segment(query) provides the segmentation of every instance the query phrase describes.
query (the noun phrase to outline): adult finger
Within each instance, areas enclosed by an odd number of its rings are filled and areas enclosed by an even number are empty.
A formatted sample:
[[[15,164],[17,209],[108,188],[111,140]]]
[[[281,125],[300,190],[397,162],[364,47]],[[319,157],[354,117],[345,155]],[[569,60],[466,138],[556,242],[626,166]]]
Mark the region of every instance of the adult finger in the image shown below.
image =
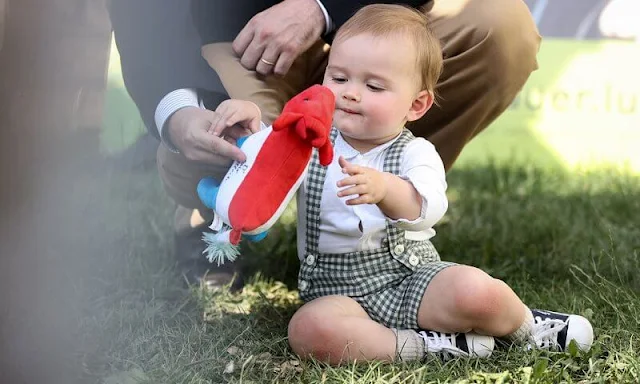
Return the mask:
[[[262,55],[256,65],[256,72],[257,72],[263,75],[268,75],[274,72],[274,68],[278,65],[279,61],[280,52],[277,46],[274,41],[270,41],[263,51]]]
[[[257,64],[262,56],[265,49],[264,44],[260,40],[257,35],[255,35],[242,55],[240,61],[243,67],[249,70],[255,70]]]
[[[280,54],[276,63],[273,69],[273,73],[279,76],[283,76],[287,74],[293,63],[296,58],[296,54],[294,54],[284,49]]]
[[[224,140],[231,144],[235,146],[237,146],[237,140],[235,138],[225,135],[224,138]]]
[[[188,160],[201,163],[214,164],[221,165],[230,164],[233,159],[225,158],[207,149],[207,145],[203,145],[202,140],[198,140],[197,138],[192,136],[189,140],[182,153]]]
[[[232,138],[236,140],[242,137],[247,136],[252,134],[251,130],[239,125],[235,125],[231,127],[224,131],[224,136]]]
[[[188,159],[199,163],[217,165],[228,166],[235,160],[212,153],[211,152],[201,148],[196,148],[191,150],[191,153]]]
[[[221,138],[214,136],[210,136],[210,140],[209,144],[212,152],[223,157],[229,158],[237,161],[242,162],[246,161],[246,155],[235,145]]]
[[[235,53],[238,57],[242,57],[247,48],[253,39],[255,32],[254,24],[251,19],[244,27],[236,37],[232,43],[232,48]]]
[[[195,138],[197,140],[199,148],[212,154],[238,161],[243,162],[246,160],[245,154],[236,146],[226,141],[221,137],[205,133],[197,134]]]

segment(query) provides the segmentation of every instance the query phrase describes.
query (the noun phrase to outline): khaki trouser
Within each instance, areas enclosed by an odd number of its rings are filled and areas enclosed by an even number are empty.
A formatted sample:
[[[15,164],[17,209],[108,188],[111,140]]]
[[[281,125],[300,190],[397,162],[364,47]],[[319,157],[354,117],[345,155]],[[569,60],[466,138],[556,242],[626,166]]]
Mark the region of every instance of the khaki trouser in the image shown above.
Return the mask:
[[[430,18],[433,31],[443,45],[444,69],[436,88],[440,106],[435,106],[421,119],[408,125],[414,135],[424,137],[434,144],[448,171],[465,145],[494,120],[507,108],[537,65],[536,58],[540,37],[526,4],[521,0],[435,0],[423,8]],[[230,97],[251,100],[261,107],[265,124],[272,122],[290,98],[310,85],[321,82],[328,55],[328,45],[318,42],[296,60],[287,75],[281,78],[263,76],[243,68],[232,51],[230,43],[220,43],[203,46],[203,56],[219,75]],[[206,212],[196,194],[196,185],[202,177],[223,174],[224,170],[214,167],[193,164],[180,155],[171,152],[160,146],[158,157],[159,170],[167,192],[180,205],[187,208],[176,216],[190,217],[190,226],[201,220],[197,214],[192,216],[191,208]]]

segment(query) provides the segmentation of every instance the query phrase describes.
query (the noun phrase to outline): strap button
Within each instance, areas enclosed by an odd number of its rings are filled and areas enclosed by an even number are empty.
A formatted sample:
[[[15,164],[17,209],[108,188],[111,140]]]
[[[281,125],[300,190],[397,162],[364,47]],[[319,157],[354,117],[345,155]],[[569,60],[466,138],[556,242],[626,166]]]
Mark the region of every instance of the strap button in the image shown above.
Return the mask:
[[[314,265],[315,261],[315,256],[313,254],[309,254],[306,258],[305,260],[306,264],[310,266]]]
[[[398,255],[398,256],[403,254],[405,250],[405,247],[401,244],[399,244],[395,246],[393,251],[394,251],[395,254]]]

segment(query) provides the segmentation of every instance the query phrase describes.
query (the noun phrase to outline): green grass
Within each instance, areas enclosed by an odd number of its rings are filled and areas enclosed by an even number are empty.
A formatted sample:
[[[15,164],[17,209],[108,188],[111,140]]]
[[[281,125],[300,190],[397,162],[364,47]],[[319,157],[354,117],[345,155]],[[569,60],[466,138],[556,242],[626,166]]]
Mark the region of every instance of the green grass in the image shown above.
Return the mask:
[[[640,378],[639,335],[640,331],[639,268],[640,231],[635,214],[640,208],[640,178],[612,170],[572,173],[556,168],[542,168],[489,162],[483,166],[460,166],[450,174],[451,209],[441,225],[434,242],[445,259],[479,266],[510,284],[529,305],[583,314],[594,323],[597,343],[589,354],[528,353],[517,350],[499,351],[490,360],[456,360],[444,364],[435,360],[405,364],[364,364],[334,368],[315,362],[299,362],[286,344],[286,323],[299,304],[295,290],[296,260],[292,219],[284,220],[275,234],[256,247],[246,250],[241,262],[246,273],[252,277],[242,293],[232,294],[226,291],[213,294],[196,289],[186,290],[173,270],[171,226],[172,205],[161,190],[156,172],[126,173],[113,171],[85,179],[79,191],[101,191],[104,185],[110,185],[109,199],[91,207],[91,214],[103,217],[95,229],[105,234],[98,243],[110,245],[93,250],[93,259],[100,260],[79,289],[88,292],[79,334],[83,335],[81,355],[87,377],[106,383],[175,383],[272,382],[407,383],[459,381],[474,382],[637,382]]]

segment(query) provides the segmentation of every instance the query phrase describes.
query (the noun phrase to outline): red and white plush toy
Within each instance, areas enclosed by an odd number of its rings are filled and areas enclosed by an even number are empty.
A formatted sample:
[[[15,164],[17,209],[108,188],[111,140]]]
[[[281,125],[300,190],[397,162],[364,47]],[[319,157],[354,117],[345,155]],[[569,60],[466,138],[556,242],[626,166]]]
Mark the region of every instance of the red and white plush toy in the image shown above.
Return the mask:
[[[296,192],[305,177],[312,155],[313,148],[318,148],[320,164],[325,166],[331,163],[333,156],[333,149],[330,138],[333,114],[335,107],[335,97],[329,89],[320,85],[314,85],[294,97],[285,105],[282,113],[274,122],[272,126],[238,140],[238,145],[246,155],[246,162],[234,162],[220,184],[212,178],[205,178],[200,181],[197,190],[199,197],[206,206],[214,211],[214,220],[210,228],[218,233],[205,233],[203,238],[208,246],[205,253],[210,262],[216,261],[220,266],[226,259],[234,261],[239,252],[238,245],[242,237],[252,241],[260,241],[265,237],[270,227],[274,225]]]

